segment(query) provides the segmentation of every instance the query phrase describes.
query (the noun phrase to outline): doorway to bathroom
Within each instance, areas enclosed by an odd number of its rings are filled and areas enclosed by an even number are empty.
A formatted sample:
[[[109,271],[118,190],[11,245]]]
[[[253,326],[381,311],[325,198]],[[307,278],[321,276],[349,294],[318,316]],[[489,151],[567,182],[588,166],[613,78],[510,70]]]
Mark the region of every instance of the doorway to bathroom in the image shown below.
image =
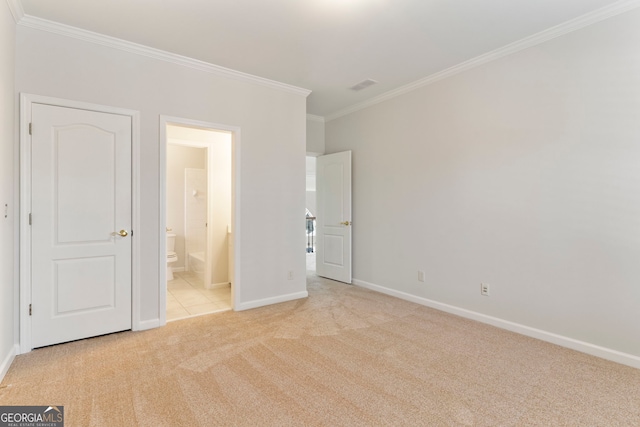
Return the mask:
[[[164,125],[165,145],[165,183],[166,277],[166,322],[199,315],[231,310],[233,306],[234,249],[234,131],[194,122],[167,120]]]

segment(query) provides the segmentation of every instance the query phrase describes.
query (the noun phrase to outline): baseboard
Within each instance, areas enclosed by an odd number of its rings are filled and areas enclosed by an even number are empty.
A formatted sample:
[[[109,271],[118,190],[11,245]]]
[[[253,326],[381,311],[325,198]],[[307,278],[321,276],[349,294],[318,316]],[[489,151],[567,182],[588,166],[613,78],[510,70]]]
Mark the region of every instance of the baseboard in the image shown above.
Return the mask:
[[[205,283],[205,288],[208,289],[216,289],[228,287],[230,286],[230,283],[228,282],[221,282],[223,283],[218,283],[206,285]]]
[[[259,300],[255,300],[242,303],[234,307],[234,311],[241,311],[256,308],[273,304],[285,302],[298,299],[307,298],[309,293],[306,290],[301,292],[293,293]]]
[[[362,287],[432,308],[501,328],[507,330],[591,355],[629,366],[640,369],[640,357],[571,338],[487,315],[414,295],[377,285],[353,278],[353,284]]]
[[[156,328],[161,326],[160,323],[160,319],[149,319],[151,320],[140,321],[135,329],[132,330],[137,331],[139,331],[151,329]]]
[[[19,350],[19,346],[17,345],[12,346],[9,352],[3,360],[0,366],[0,384],[3,380]]]
[[[176,273],[177,272],[183,272],[185,271],[185,267],[172,267],[172,272]]]

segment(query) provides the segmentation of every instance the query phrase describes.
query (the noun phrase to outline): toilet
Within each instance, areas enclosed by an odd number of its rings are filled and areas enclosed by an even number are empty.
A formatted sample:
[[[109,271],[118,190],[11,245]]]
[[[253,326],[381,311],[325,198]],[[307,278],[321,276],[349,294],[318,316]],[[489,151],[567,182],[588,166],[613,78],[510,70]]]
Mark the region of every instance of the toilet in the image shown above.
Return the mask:
[[[171,264],[176,262],[178,259],[177,255],[175,251],[175,239],[176,235],[172,233],[167,233],[166,239],[167,239],[166,243],[167,259],[167,267],[166,280],[170,281],[174,279],[173,272]]]

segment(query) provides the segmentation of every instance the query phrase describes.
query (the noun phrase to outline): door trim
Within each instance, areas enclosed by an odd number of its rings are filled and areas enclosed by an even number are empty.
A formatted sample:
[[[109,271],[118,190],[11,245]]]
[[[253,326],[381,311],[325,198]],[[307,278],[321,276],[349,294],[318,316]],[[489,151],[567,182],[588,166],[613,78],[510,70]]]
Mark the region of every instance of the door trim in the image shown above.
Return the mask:
[[[31,332],[32,324],[28,309],[31,302],[31,230],[28,217],[31,210],[31,141],[29,133],[29,123],[31,123],[31,110],[33,104],[41,104],[128,116],[131,118],[132,126],[131,166],[132,230],[136,233],[132,239],[131,278],[132,304],[132,330],[140,330],[140,243],[138,238],[140,229],[140,174],[140,116],[139,111],[90,103],[25,93],[20,93],[20,120],[18,150],[20,154],[20,169],[19,192],[20,204],[19,227],[19,315],[20,319],[19,334],[19,354],[31,352],[32,336]]]
[[[231,288],[231,303],[233,311],[240,306],[241,275],[239,265],[241,251],[240,202],[241,187],[240,182],[241,173],[240,169],[241,161],[240,157],[241,127],[233,126],[182,118],[164,115],[160,115],[159,126],[159,225],[158,233],[159,239],[159,253],[158,251],[160,288],[159,301],[160,325],[166,325],[166,297],[167,293],[166,270],[166,238],[160,238],[166,234],[166,154],[167,141],[166,130],[167,125],[173,125],[210,130],[229,131],[232,135],[232,202],[231,227],[233,234],[233,256],[234,260],[232,277],[233,281]]]

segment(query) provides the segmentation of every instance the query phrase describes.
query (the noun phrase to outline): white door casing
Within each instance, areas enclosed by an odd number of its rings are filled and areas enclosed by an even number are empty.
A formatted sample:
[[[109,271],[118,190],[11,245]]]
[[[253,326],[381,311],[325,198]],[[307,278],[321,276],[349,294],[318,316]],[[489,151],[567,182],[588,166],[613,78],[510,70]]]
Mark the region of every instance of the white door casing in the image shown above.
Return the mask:
[[[316,272],[320,276],[347,283],[351,283],[352,277],[352,258],[351,195],[351,150],[317,157],[316,188],[317,194],[317,239]]]
[[[31,139],[31,298],[33,310],[31,322],[31,348],[54,344],[128,329],[132,328],[132,156],[132,116],[33,103],[31,107],[32,134]]]

